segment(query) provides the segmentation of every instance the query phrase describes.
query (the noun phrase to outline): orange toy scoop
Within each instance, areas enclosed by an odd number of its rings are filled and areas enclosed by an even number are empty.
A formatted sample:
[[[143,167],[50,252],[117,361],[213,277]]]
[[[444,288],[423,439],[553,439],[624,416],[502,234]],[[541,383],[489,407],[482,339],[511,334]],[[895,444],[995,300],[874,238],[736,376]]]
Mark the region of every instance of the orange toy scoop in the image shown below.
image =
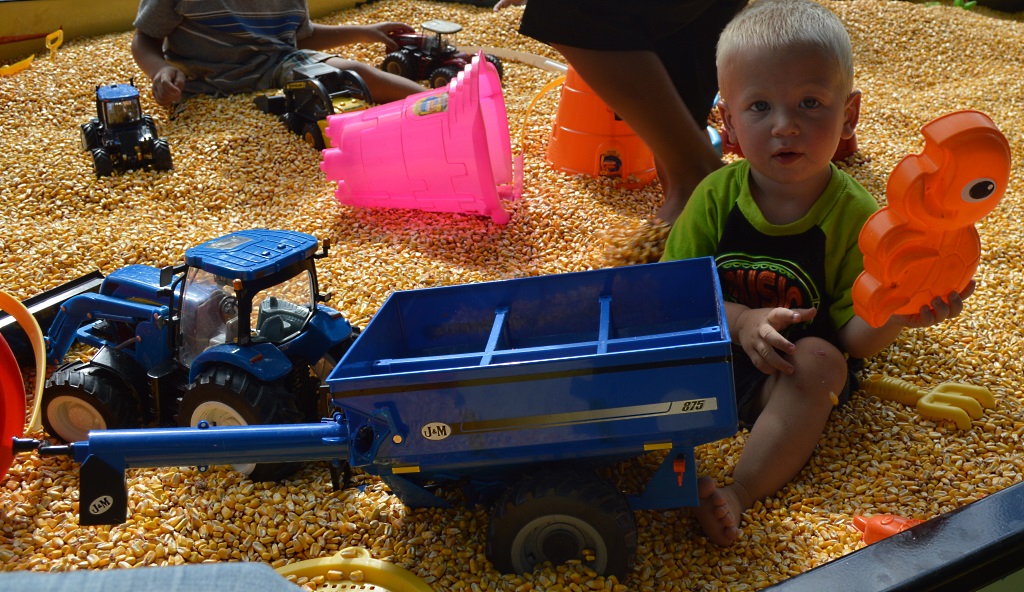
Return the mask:
[[[862,533],[862,539],[865,544],[871,544],[894,534],[904,531],[924,522],[924,520],[914,519],[888,514],[883,514],[870,517],[858,515],[853,518],[853,526]]]
[[[859,245],[864,257],[864,270],[853,286],[854,312],[874,327],[880,327],[894,314],[916,314],[936,297],[946,298],[950,292],[964,290],[976,272],[980,258],[980,240],[974,225],[995,208],[1006,190],[1010,168],[1010,153],[1008,141],[987,115],[977,111],[958,111],[939,117],[921,128],[926,144],[921,154],[907,156],[899,162],[890,175],[886,190],[888,205],[871,216],[860,232]]]

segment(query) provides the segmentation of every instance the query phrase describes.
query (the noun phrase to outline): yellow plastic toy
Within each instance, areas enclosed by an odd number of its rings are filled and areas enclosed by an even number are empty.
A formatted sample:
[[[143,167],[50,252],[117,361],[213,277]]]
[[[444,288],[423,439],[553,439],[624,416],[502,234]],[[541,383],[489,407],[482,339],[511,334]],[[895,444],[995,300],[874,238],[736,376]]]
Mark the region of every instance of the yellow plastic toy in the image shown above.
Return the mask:
[[[9,76],[28,68],[31,64],[34,58],[34,54],[22,60],[13,64],[0,67],[0,76]]]
[[[63,31],[61,27],[58,30],[47,35],[45,39],[45,46],[50,52],[50,60],[55,59],[56,51],[62,44],[63,40]]]
[[[356,547],[346,547],[332,557],[307,560],[287,565],[276,569],[279,574],[286,577],[305,578],[310,580],[323,575],[323,581],[315,587],[316,592],[355,590],[383,592],[434,592],[425,581],[403,568],[391,563],[371,558],[366,548]]]
[[[0,480],[4,477],[13,462],[13,439],[23,436],[25,427],[25,400],[24,383],[17,361],[6,342],[0,335]],[[36,371],[34,407],[28,430],[34,431],[40,428],[40,403],[45,373],[45,349],[42,332],[35,318],[22,303],[5,292],[0,291],[0,311],[6,312],[18,322],[32,343],[36,362]]]
[[[933,419],[954,421],[959,429],[970,429],[972,419],[981,419],[983,408],[990,409],[995,407],[995,400],[990,390],[985,387],[961,383],[943,383],[928,391],[899,378],[871,374],[863,386],[866,393],[884,399],[915,407],[921,416]]]

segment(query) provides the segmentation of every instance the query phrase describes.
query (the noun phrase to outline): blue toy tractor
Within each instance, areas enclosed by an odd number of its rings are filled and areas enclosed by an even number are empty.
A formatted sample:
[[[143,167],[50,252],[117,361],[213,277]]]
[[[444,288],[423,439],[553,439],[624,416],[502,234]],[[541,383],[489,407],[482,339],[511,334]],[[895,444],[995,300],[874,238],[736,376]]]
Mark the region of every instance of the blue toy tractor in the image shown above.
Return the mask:
[[[322,383],[358,334],[340,313],[322,304],[327,297],[319,293],[314,260],[326,256],[329,243],[317,254],[317,238],[294,231],[244,230],[214,239],[187,250],[184,265],[161,269],[137,264],[115,271],[105,278],[98,293],[77,294],[62,304],[46,335],[48,363],[60,364],[76,341],[99,349],[90,360],[64,363],[48,378],[41,401],[43,424],[48,433],[70,442],[86,439],[89,430],[149,426],[243,425],[282,424],[316,421],[329,414],[329,393]],[[235,467],[257,481],[279,478],[295,467],[271,463]]]
[[[97,117],[81,125],[82,148],[91,154],[97,178],[110,175],[116,170],[121,171],[151,167],[160,171],[171,170],[172,158],[167,140],[159,138],[153,117],[142,113],[138,90],[132,81],[128,84],[114,84],[97,87],[96,94]]]

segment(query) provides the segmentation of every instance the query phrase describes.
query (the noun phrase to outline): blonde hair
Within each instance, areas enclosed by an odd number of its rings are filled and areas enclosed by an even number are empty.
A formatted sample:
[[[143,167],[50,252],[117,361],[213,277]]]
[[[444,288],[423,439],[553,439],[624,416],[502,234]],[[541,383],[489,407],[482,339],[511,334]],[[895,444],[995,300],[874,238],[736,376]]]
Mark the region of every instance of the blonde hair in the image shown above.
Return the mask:
[[[852,91],[854,71],[851,42],[845,27],[835,14],[820,4],[809,0],[756,0],[743,9],[724,29],[718,41],[716,59],[717,68],[721,71],[729,57],[741,51],[769,52],[796,46],[809,46],[818,48],[825,54],[835,58],[843,87],[847,92]]]

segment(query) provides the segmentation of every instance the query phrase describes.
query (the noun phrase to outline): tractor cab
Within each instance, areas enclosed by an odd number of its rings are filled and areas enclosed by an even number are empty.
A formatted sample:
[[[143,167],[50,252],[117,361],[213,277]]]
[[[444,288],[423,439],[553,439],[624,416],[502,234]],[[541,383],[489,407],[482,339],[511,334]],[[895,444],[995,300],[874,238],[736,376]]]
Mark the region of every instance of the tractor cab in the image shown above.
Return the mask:
[[[438,19],[434,19],[422,23],[421,27],[423,31],[423,50],[428,53],[448,53],[456,51],[455,34],[462,30],[462,26],[458,24]]]
[[[130,84],[115,84],[99,87],[96,94],[97,108],[104,125],[111,128],[139,123],[142,116],[139,91],[134,85]]]
[[[284,231],[251,230],[236,232],[189,249],[185,257],[187,269],[180,299],[179,322],[180,340],[179,361],[187,367],[201,354],[213,347],[221,345],[247,346],[268,343],[278,346],[300,335],[312,317],[320,298],[313,261],[318,242],[314,237]]]

